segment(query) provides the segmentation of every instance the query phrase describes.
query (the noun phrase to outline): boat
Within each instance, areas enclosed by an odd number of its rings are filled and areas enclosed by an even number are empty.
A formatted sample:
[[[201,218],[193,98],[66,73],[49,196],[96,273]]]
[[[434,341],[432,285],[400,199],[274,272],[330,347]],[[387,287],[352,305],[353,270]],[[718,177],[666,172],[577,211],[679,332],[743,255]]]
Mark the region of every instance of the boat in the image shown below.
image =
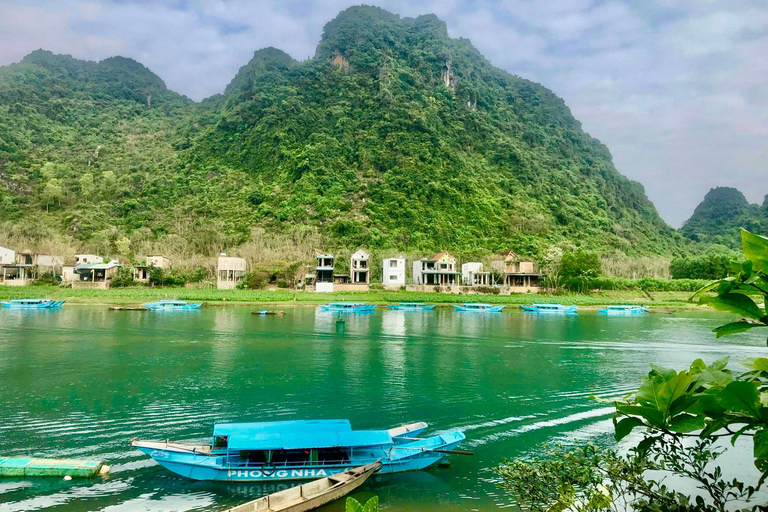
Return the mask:
[[[566,306],[556,303],[536,303],[529,305],[521,305],[521,308],[528,312],[549,313],[575,313],[579,306],[572,305],[570,306]]]
[[[11,309],[52,309],[61,307],[65,301],[54,301],[50,299],[14,299],[8,301],[0,302],[3,307]]]
[[[66,459],[48,459],[29,457],[0,457],[0,477],[46,477],[50,476],[57,477],[80,477],[84,478],[108,474],[110,467],[100,460]]]
[[[282,310],[275,310],[277,311],[269,310],[261,310],[257,311],[252,311],[252,314],[255,315],[267,316],[268,315],[276,315],[280,316],[284,315],[284,311]]]
[[[486,303],[465,303],[461,305],[454,305],[454,308],[460,311],[490,312],[497,312],[501,311],[504,307],[504,305],[494,305]]]
[[[403,302],[396,305],[388,305],[388,307],[394,310],[409,311],[423,311],[435,309],[436,305],[427,305],[421,302]]]
[[[603,308],[597,308],[598,314],[619,315],[623,315],[640,314],[645,313],[649,310],[647,306],[635,305],[610,305]]]
[[[150,309],[159,311],[174,310],[188,310],[197,309],[201,307],[203,303],[190,303],[186,301],[172,300],[161,300],[156,302],[143,304],[144,306]]]
[[[319,308],[324,311],[345,312],[363,312],[375,310],[376,305],[372,304],[352,302],[332,302],[326,305],[320,305]]]
[[[305,512],[329,503],[347,495],[365,483],[369,477],[379,470],[382,466],[380,462],[375,462],[334,475],[316,480],[271,494],[230,509],[224,512]]]
[[[466,438],[461,431],[453,431],[422,438],[415,437],[428,427],[426,423],[416,423],[388,430],[352,430],[349,420],[299,420],[249,423],[220,423],[213,426],[212,444],[194,444],[168,441],[150,441],[132,440],[132,446],[148,455],[168,470],[193,480],[236,481],[264,481],[308,479],[335,475],[359,466],[381,462],[380,473],[390,473],[420,470],[437,463],[446,453],[469,454],[453,450]]]

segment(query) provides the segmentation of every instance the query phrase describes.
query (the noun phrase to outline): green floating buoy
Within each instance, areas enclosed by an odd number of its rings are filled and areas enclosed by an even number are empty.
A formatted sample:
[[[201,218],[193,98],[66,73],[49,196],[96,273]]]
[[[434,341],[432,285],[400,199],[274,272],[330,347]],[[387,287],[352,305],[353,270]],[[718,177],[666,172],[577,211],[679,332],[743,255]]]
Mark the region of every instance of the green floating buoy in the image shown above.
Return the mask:
[[[24,457],[16,457],[4,458],[0,457],[0,477],[90,477],[100,474],[105,474],[109,473],[109,467],[101,461],[96,461],[76,459],[47,459]]]

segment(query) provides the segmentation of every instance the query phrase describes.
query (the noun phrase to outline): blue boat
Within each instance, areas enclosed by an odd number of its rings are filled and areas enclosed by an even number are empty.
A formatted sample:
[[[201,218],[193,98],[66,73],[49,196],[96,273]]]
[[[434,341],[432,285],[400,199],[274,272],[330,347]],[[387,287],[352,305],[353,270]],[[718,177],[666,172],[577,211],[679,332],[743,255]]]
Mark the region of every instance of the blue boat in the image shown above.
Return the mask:
[[[539,304],[521,305],[521,308],[528,312],[547,313],[575,313],[579,306],[572,305],[570,306],[566,306],[556,303],[537,303]]]
[[[408,311],[423,311],[435,309],[436,305],[427,305],[421,302],[403,302],[396,305],[388,305],[388,307],[395,310]]]
[[[604,308],[597,308],[598,314],[617,315],[629,315],[642,314],[648,312],[648,307],[639,305],[611,305]]]
[[[465,303],[461,305],[454,305],[454,308],[460,311],[486,312],[500,312],[504,307],[504,305],[495,305],[484,303]]]
[[[63,305],[65,301],[55,301],[48,299],[15,299],[8,301],[0,302],[3,307],[11,309],[50,309],[59,308]]]
[[[190,310],[200,308],[203,303],[188,303],[187,301],[171,300],[162,300],[156,302],[143,304],[144,306],[150,309],[160,311]]]
[[[212,444],[192,444],[167,441],[132,441],[132,446],[151,457],[168,470],[193,480],[244,481],[300,480],[335,475],[355,467],[380,461],[382,465],[380,473],[389,473],[419,470],[436,463],[449,451],[457,447],[465,438],[462,432],[454,431],[423,438],[416,437],[428,426],[423,422],[387,430],[352,430],[349,420],[317,420],[313,421],[285,421],[254,423],[230,423],[214,424]]]
[[[319,308],[324,311],[345,312],[362,312],[373,311],[377,305],[374,304],[347,302],[332,302],[326,305],[320,305]]]

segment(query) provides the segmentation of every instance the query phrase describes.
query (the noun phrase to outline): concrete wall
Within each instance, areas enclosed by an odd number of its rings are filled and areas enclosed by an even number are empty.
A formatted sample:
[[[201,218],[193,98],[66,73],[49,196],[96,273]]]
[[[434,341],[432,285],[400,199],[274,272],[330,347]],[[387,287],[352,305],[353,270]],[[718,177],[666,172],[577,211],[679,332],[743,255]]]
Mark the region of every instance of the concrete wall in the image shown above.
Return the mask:
[[[4,247],[0,245],[0,264],[4,264],[11,265],[15,263],[15,251],[9,248]]]

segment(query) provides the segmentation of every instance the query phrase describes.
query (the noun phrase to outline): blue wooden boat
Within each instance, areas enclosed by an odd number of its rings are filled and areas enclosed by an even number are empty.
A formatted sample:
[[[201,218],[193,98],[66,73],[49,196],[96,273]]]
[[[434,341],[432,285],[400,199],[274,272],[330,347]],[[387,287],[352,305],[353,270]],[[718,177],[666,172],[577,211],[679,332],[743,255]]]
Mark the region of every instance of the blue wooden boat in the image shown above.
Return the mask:
[[[349,420],[317,420],[313,421],[285,421],[254,423],[232,423],[214,424],[212,444],[192,444],[167,441],[132,441],[132,446],[151,457],[168,470],[193,480],[247,481],[302,480],[338,474],[358,466],[381,462],[381,474],[423,469],[439,461],[446,454],[458,446],[466,438],[462,432],[454,431],[423,438],[416,437],[428,425],[419,423],[387,430],[352,430]]]
[[[345,312],[362,312],[373,311],[377,305],[374,304],[347,302],[332,302],[326,305],[320,305],[319,308],[324,311]]]
[[[201,307],[203,303],[188,303],[187,301],[171,300],[161,300],[156,302],[144,304],[144,306],[150,309],[158,311],[164,311],[187,310],[197,309]]]
[[[15,299],[8,301],[0,302],[3,307],[11,309],[52,309],[61,307],[64,303],[64,301],[55,301],[48,299]]]
[[[388,305],[388,307],[395,310],[408,311],[423,311],[435,309],[436,305],[427,305],[421,302],[403,302],[396,305]]]
[[[453,306],[456,310],[461,311],[486,312],[497,312],[501,311],[504,307],[504,305],[495,305],[484,303],[465,303],[461,305],[455,305]]]
[[[617,315],[629,315],[642,314],[648,312],[648,307],[639,305],[611,305],[604,308],[597,308],[598,314]]]
[[[541,313],[575,313],[579,306],[572,305],[570,306],[566,306],[556,303],[536,303],[538,304],[524,305],[520,307],[526,311]]]

